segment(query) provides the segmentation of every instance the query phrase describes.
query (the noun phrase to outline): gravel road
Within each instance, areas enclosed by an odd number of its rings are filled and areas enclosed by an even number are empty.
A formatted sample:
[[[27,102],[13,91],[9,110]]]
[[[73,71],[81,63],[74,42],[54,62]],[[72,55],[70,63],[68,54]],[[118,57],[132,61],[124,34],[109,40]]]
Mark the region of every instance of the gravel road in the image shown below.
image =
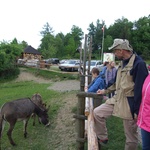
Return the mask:
[[[48,80],[43,78],[37,77],[32,74],[27,72],[21,71],[20,75],[19,76],[16,80],[16,82],[23,81],[33,81],[39,83],[49,83],[53,84],[49,87],[47,88],[50,89],[62,92],[66,91],[79,90],[80,88],[80,82],[77,80],[70,80],[55,82],[50,81],[52,80]]]

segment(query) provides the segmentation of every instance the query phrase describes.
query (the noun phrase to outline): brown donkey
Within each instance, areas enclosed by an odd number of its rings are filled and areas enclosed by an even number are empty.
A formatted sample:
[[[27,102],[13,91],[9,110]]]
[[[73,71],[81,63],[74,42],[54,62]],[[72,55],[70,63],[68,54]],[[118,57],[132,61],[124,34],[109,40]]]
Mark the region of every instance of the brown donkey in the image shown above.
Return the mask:
[[[32,102],[30,98],[21,98],[23,99],[14,100],[10,102],[5,103],[1,108],[0,113],[0,145],[1,143],[2,132],[4,128],[4,122],[8,122],[9,124],[9,128],[7,132],[7,135],[10,142],[13,146],[16,145],[12,138],[12,132],[17,121],[23,121],[24,123],[24,136],[26,139],[27,133],[27,125],[30,117],[32,113],[35,113],[39,118],[41,122],[45,125],[47,125],[49,123],[48,119],[48,115],[46,110],[43,110],[38,106],[34,103]],[[1,149],[1,144],[0,147]]]

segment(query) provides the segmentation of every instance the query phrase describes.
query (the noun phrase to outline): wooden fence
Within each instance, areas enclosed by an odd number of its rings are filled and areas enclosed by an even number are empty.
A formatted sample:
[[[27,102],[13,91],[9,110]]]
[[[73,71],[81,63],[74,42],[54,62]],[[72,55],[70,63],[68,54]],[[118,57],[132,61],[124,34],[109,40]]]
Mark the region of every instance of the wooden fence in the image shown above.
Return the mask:
[[[95,94],[95,93],[80,92],[77,94],[78,98],[77,114],[74,116],[77,120],[77,149],[80,150],[84,150],[86,140],[88,144],[88,150],[99,150],[100,148],[98,144],[96,134],[94,128],[94,121],[93,112],[93,108],[101,104],[102,100],[102,95]],[[85,114],[85,98],[89,97],[89,113],[87,117]],[[85,120],[87,120],[87,131],[86,133],[85,126]],[[94,106],[93,104],[94,101]]]

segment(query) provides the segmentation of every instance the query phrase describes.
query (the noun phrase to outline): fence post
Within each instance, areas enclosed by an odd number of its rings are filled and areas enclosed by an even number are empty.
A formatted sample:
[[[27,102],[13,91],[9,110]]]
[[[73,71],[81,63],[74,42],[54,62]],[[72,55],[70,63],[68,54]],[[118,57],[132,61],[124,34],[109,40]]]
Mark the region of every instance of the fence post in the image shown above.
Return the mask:
[[[83,97],[78,97],[78,101],[77,112],[77,118],[76,116],[77,120],[77,150],[84,150],[84,146],[85,140],[84,136],[85,128],[85,117],[84,119],[85,115],[84,117],[85,103],[85,98]]]
[[[102,100],[95,98],[93,98],[93,108],[95,108],[101,105],[102,104]]]
[[[77,118],[77,133],[78,131],[77,136],[78,134],[77,139],[77,150],[84,150],[84,142],[86,141],[85,136],[85,119],[88,119],[88,150],[97,150],[101,148],[99,144],[98,146],[96,134],[94,130],[94,122],[93,113],[93,109],[92,105],[93,105],[92,101],[90,101],[90,115],[89,113],[88,117],[84,115],[85,103],[85,97],[90,97],[90,99],[92,98],[97,99],[97,102],[99,99],[100,103],[102,101],[102,97],[104,96],[100,95],[99,95],[95,93],[80,92],[77,94],[78,98],[78,105],[77,114],[75,118]]]

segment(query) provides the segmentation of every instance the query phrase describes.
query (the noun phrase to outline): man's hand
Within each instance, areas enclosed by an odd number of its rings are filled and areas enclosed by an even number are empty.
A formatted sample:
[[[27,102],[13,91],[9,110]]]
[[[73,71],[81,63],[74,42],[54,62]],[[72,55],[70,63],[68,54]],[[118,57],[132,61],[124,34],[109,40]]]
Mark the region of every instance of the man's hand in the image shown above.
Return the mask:
[[[84,89],[85,92],[89,91],[88,90],[88,86],[85,86]]]
[[[105,94],[105,90],[104,89],[102,90],[99,89],[97,92],[97,94]]]
[[[136,115],[138,114],[134,113],[134,120],[138,121],[137,120],[138,116]]]

